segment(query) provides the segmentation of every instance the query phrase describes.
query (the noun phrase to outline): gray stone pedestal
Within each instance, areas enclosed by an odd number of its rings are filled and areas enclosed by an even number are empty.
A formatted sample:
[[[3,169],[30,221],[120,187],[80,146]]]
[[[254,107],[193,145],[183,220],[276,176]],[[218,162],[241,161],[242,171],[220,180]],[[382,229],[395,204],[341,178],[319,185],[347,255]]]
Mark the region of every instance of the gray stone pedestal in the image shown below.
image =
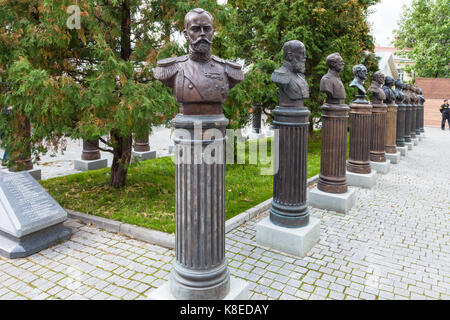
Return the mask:
[[[377,162],[371,161],[371,165],[372,169],[376,170],[378,173],[382,174],[386,174],[390,172],[390,160],[386,160],[385,162]]]
[[[354,206],[356,199],[356,189],[352,188],[348,188],[348,190],[346,193],[338,194],[324,192],[320,190],[317,187],[312,190],[308,192],[308,201],[311,206],[318,208],[325,209],[338,212],[346,213]]]
[[[416,135],[419,141],[422,141],[423,140],[423,136],[421,135]]]
[[[300,257],[304,257],[320,239],[320,220],[311,216],[309,219],[309,224],[303,227],[297,228],[288,228],[275,225],[271,222],[269,216],[261,221],[256,226],[256,244]]]
[[[149,160],[152,159],[156,158],[156,151],[151,151],[141,152],[133,151],[132,154],[133,157],[137,158],[141,161]]]
[[[274,130],[272,129],[268,129],[264,131],[266,137],[273,137],[274,135]]]
[[[104,168],[108,167],[107,166],[107,159],[99,159],[97,160],[75,160],[74,162],[74,166],[75,170],[86,171],[96,170]]]
[[[401,156],[406,156],[407,154],[408,148],[407,146],[403,147],[398,147],[397,145],[397,150],[400,152]]]
[[[414,138],[410,139],[412,140],[414,146],[417,146],[418,144],[418,140],[419,142],[418,138]]]
[[[69,239],[71,234],[71,230],[63,225],[67,218],[67,213],[45,190],[27,171],[19,172],[0,176],[0,255],[9,259],[24,258],[56,244]]]
[[[386,153],[386,158],[393,164],[398,164],[400,162],[401,154],[399,150],[398,152],[394,154],[392,153]]]
[[[257,140],[263,138],[264,138],[267,136],[263,133],[257,133],[251,132],[250,134],[249,132],[248,139],[251,140]]]
[[[370,172],[372,173],[366,174],[360,174],[347,171],[346,174],[347,184],[350,186],[366,188],[371,189],[374,185],[375,187],[377,177],[375,169]]]
[[[230,288],[229,293],[222,300],[248,300],[250,297],[249,283],[243,280],[234,277],[230,277]],[[157,289],[152,292],[148,295],[149,300],[177,300],[173,295],[170,290],[170,285],[167,281],[166,283]]]
[[[412,150],[413,148],[413,142],[405,142],[406,147],[407,145],[408,150]]]

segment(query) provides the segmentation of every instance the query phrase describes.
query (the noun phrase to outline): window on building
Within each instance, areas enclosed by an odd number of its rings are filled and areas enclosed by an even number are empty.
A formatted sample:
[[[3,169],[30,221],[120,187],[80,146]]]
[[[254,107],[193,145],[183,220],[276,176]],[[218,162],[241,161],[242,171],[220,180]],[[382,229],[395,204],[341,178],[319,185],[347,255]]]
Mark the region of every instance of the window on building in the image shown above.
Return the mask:
[[[398,71],[398,75],[399,79],[403,81],[404,79],[404,70],[400,69]]]

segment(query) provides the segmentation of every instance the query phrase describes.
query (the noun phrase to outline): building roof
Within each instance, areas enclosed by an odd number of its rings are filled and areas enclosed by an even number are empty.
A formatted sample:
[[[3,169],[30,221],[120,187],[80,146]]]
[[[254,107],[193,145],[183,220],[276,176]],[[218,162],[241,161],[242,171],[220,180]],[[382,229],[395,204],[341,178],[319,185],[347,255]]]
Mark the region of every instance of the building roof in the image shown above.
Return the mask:
[[[415,85],[422,89],[424,95],[426,99],[450,99],[450,78],[423,78],[417,77]]]

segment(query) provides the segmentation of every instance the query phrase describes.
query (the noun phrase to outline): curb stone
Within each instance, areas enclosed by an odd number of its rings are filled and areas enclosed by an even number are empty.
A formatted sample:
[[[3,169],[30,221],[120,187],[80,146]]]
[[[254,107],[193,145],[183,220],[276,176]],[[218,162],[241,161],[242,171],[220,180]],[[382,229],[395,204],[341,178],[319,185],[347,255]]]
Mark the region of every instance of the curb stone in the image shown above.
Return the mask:
[[[81,221],[86,224],[90,223],[104,230],[114,233],[121,233],[132,238],[156,245],[171,249],[175,249],[175,235],[142,227],[140,227],[118,221],[79,212],[68,209],[64,209],[68,212],[68,218]],[[226,234],[257,215],[270,209],[272,198],[261,203],[226,221],[225,230]],[[320,175],[317,175],[307,180],[307,185],[310,186],[316,183]]]

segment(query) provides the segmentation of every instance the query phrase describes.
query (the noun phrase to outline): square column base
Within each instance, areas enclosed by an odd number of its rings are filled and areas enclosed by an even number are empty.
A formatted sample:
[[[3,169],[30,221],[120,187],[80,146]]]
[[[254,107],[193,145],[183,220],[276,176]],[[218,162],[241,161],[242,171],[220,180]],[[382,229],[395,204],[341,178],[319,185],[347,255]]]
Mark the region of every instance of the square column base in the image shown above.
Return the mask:
[[[386,158],[393,164],[398,164],[400,162],[401,154],[399,151],[398,152],[394,154],[388,153],[386,153]]]
[[[156,158],[156,151],[139,152],[133,151],[132,154],[133,157],[137,158],[141,161],[149,160],[152,159]]]
[[[175,151],[175,146],[173,145],[169,145],[168,148],[168,152],[169,154],[173,154]]]
[[[414,145],[414,146],[418,146],[418,141],[419,141],[416,137],[415,139],[411,139]]]
[[[222,300],[249,300],[250,296],[249,283],[243,280],[234,277],[230,277],[230,290],[228,294]],[[149,300],[177,300],[172,294],[170,288],[170,284],[171,283],[167,282],[160,287],[152,292],[148,296]]]
[[[371,170],[371,173],[367,174],[360,174],[347,171],[346,174],[346,180],[348,185],[350,186],[366,188],[371,189],[374,185],[375,187],[377,177],[376,173],[378,173],[374,170]]]
[[[249,132],[248,139],[251,140],[257,140],[263,138],[264,138],[267,136],[263,133],[257,133],[251,132],[250,134]]]
[[[304,257],[320,239],[320,220],[310,216],[310,220],[308,225],[300,228],[288,228],[279,226],[272,223],[269,217],[267,217],[256,224],[256,244],[273,249],[299,257]]]
[[[422,141],[423,140],[423,136],[422,135],[418,135],[417,137],[419,141]]]
[[[398,147],[397,145],[397,150],[400,152],[401,156],[405,156],[407,155],[408,147],[406,146],[402,147]]]
[[[107,159],[100,159],[96,160],[89,160],[91,161],[83,160],[75,160],[74,162],[74,166],[75,170],[86,171],[96,170],[104,168],[108,167],[107,166]]]
[[[413,148],[413,142],[405,142],[406,147],[407,145],[408,150],[412,150]]]
[[[352,188],[348,188],[348,192],[341,194],[337,194],[324,192],[315,187],[314,189],[308,192],[308,200],[309,204],[313,207],[344,213],[347,213],[354,205],[356,201],[356,189]]]
[[[272,129],[267,129],[269,130],[265,130],[265,132],[264,132],[266,137],[273,137],[274,135],[274,130]]]
[[[371,168],[377,171],[378,173],[382,174],[386,174],[390,172],[390,160],[388,159],[384,162],[377,162],[371,161]]]

